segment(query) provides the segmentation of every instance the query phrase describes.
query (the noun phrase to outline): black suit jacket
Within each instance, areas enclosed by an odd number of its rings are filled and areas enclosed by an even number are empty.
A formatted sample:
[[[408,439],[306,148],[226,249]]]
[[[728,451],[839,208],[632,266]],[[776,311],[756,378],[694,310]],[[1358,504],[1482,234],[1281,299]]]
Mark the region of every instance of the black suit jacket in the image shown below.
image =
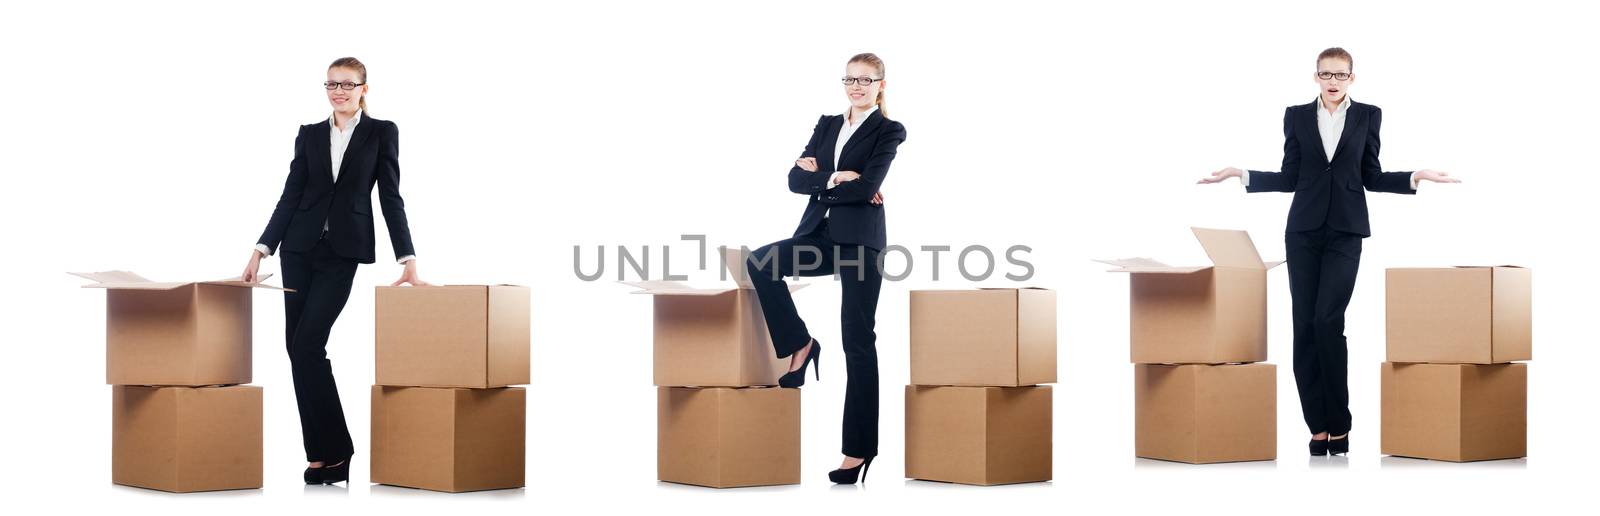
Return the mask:
[[[1281,173],[1249,171],[1248,192],[1294,192],[1285,231],[1291,232],[1317,230],[1325,225],[1331,229],[1366,236],[1371,236],[1364,190],[1414,195],[1409,178],[1411,172],[1384,172],[1379,161],[1381,111],[1378,107],[1347,100],[1352,103],[1346,114],[1345,125],[1334,155],[1330,158],[1326,155],[1317,126],[1318,102],[1287,107],[1284,119],[1285,146]]]
[[[789,189],[795,193],[809,195],[810,199],[794,236],[805,235],[815,230],[825,216],[829,219],[828,235],[835,243],[867,246],[881,251],[886,245],[885,217],[883,206],[870,203],[871,198],[877,193],[887,174],[898,147],[907,138],[903,124],[885,118],[880,111],[874,111],[851,136],[839,154],[838,163],[834,163],[834,151],[842,124],[846,123],[844,115],[824,115],[819,119],[812,136],[801,156],[816,158],[818,171],[808,172],[795,165],[788,174]],[[826,188],[829,179],[834,171],[856,171],[861,177],[856,180],[841,183],[831,189]]]
[[[295,142],[295,153],[282,194],[258,242],[275,251],[281,243],[284,250],[304,252],[313,249],[327,222],[327,238],[336,254],[364,263],[374,263],[375,245],[371,190],[377,185],[380,204],[396,259],[414,254],[402,197],[399,192],[398,133],[395,123],[367,117],[363,114],[348,142],[336,182],[331,167],[330,140],[331,122],[325,121],[301,126]]]

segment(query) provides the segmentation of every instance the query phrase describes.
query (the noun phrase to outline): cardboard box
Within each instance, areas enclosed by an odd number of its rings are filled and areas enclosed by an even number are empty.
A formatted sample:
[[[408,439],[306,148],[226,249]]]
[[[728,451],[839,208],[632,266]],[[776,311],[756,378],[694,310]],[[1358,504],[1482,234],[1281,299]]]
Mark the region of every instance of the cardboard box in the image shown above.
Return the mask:
[[[255,386],[205,387],[155,387],[112,385],[112,481],[117,484],[173,492],[188,492],[262,488],[263,474],[263,390]]]
[[[660,481],[720,488],[792,484],[800,484],[801,422],[800,390],[796,389],[768,388],[704,388],[658,387],[657,472]]]
[[[1526,457],[1527,393],[1527,369],[1525,364],[1402,364],[1387,362],[1382,365],[1381,386],[1382,407],[1381,450],[1383,454],[1459,462]]]
[[[1490,364],[1531,359],[1532,323],[1532,274],[1530,269],[1511,266],[1491,267],[1417,268],[1392,268],[1386,272],[1387,360],[1393,362],[1464,363]]]
[[[1009,289],[917,290],[910,293],[910,343],[911,383],[915,385],[1019,386],[1056,382],[1056,300],[1054,291],[1034,288]]]
[[[1146,258],[1096,261],[1118,266],[1110,272],[1130,273],[1130,328],[1131,362],[1136,363],[1228,363],[1265,361],[1267,357],[1266,271],[1283,262],[1263,262],[1247,233],[1243,231],[1191,228],[1212,262],[1212,266],[1174,267]]]
[[[1276,452],[1276,369],[1274,364],[1256,363],[1229,365],[1171,365],[1135,364],[1135,449],[1138,457],[1196,464],[1241,461],[1274,460]]]
[[[661,386],[742,387],[776,385],[779,377],[787,371],[789,359],[776,356],[759,301],[745,273],[739,249],[725,249],[723,264],[735,282],[735,287],[701,288],[674,281],[622,282],[641,289],[633,293],[654,296],[653,346],[654,350],[654,385]],[[804,288],[803,284],[788,283],[791,292]]]
[[[530,381],[530,296],[528,287],[505,285],[453,285],[414,287],[377,287],[375,295],[375,383],[379,385],[486,388],[525,384]]]
[[[908,385],[905,390],[905,474],[907,478],[979,485],[993,485],[1052,480],[1052,391],[1050,386],[1008,387],[965,387]]]
[[[524,487],[525,483],[525,437],[526,391],[517,387],[482,389],[376,386],[372,387],[371,414],[371,481],[375,483],[448,492],[461,492]]]
[[[197,282],[155,282],[125,271],[71,274],[96,282],[83,287],[106,289],[106,382],[113,385],[158,385],[191,386],[242,384],[252,382],[252,288],[284,290],[266,285],[229,280]]]

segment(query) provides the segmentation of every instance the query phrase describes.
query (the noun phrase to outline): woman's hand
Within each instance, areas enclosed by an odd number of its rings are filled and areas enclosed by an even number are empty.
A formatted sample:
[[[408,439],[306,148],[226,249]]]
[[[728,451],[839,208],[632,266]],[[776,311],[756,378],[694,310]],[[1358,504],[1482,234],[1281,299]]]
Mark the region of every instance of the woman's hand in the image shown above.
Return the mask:
[[[251,255],[243,272],[241,275],[240,280],[247,283],[254,283],[258,282],[258,276],[259,266],[262,255],[259,250],[252,250]]]
[[[409,284],[412,286],[427,286],[430,284],[419,279],[417,273],[417,259],[408,260],[404,265],[404,269],[400,278],[394,282],[391,286],[400,286],[403,284]]]
[[[1416,171],[1413,178],[1416,183],[1427,181],[1438,183],[1460,183],[1460,179],[1451,178],[1447,172],[1424,169]],[[1413,183],[1413,187],[1417,186]]]
[[[814,157],[806,157],[795,160],[796,166],[807,172],[816,172],[818,168]]]
[[[860,174],[853,171],[840,171],[834,179],[834,183],[835,185],[850,181],[856,180],[860,178]]]
[[[1232,167],[1229,167],[1213,172],[1207,177],[1202,177],[1196,184],[1214,184],[1230,178],[1239,177],[1244,175],[1244,171],[1240,169]]]
[[[883,204],[883,196],[881,191],[875,193],[869,202],[872,204],[875,204],[879,205]]]

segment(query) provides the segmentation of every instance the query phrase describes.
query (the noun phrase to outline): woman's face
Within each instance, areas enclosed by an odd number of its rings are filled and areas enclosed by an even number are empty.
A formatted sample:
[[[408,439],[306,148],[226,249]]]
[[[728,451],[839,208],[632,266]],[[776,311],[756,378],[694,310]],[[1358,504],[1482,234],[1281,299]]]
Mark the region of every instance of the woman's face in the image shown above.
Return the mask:
[[[348,115],[353,114],[359,108],[360,100],[366,93],[368,87],[361,78],[359,72],[350,68],[334,67],[327,70],[327,82],[342,85],[326,91],[330,104],[336,112]],[[360,84],[352,89],[344,89],[343,85]]]
[[[875,104],[879,93],[885,85],[884,81],[879,80],[866,84],[859,81],[844,86],[845,92],[853,108],[857,110],[866,110]],[[875,66],[861,62],[847,64],[846,78],[859,78],[882,79]]]
[[[1314,77],[1320,88],[1320,94],[1324,104],[1330,106],[1339,104],[1347,96],[1349,87],[1353,84],[1355,78],[1352,72],[1350,62],[1344,59],[1331,57],[1322,59],[1318,62],[1318,71]]]

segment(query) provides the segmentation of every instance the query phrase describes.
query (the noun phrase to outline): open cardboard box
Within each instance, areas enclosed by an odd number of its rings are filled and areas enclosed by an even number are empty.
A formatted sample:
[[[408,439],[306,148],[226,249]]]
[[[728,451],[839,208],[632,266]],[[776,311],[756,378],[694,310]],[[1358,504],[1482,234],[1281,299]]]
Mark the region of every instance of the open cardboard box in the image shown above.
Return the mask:
[[[106,289],[106,382],[113,385],[159,385],[192,386],[244,384],[252,381],[252,289],[286,290],[279,287],[230,279],[193,282],[156,282],[124,270],[90,273],[69,273],[95,282],[82,287]]]
[[[639,288],[635,293],[654,296],[654,385],[660,386],[743,387],[776,385],[778,377],[787,371],[788,360],[776,357],[756,293],[745,272],[743,254],[740,249],[723,248],[723,265],[733,278],[734,286],[698,287],[675,281],[639,281],[622,283]],[[788,283],[791,292],[804,288],[804,284]]]
[[[1190,228],[1214,265],[1206,266],[1172,266],[1147,258],[1095,260],[1118,267],[1109,271],[1130,274],[1130,335],[1131,363],[1233,363],[1265,361],[1267,357],[1266,271],[1283,262],[1263,262],[1246,231]]]

